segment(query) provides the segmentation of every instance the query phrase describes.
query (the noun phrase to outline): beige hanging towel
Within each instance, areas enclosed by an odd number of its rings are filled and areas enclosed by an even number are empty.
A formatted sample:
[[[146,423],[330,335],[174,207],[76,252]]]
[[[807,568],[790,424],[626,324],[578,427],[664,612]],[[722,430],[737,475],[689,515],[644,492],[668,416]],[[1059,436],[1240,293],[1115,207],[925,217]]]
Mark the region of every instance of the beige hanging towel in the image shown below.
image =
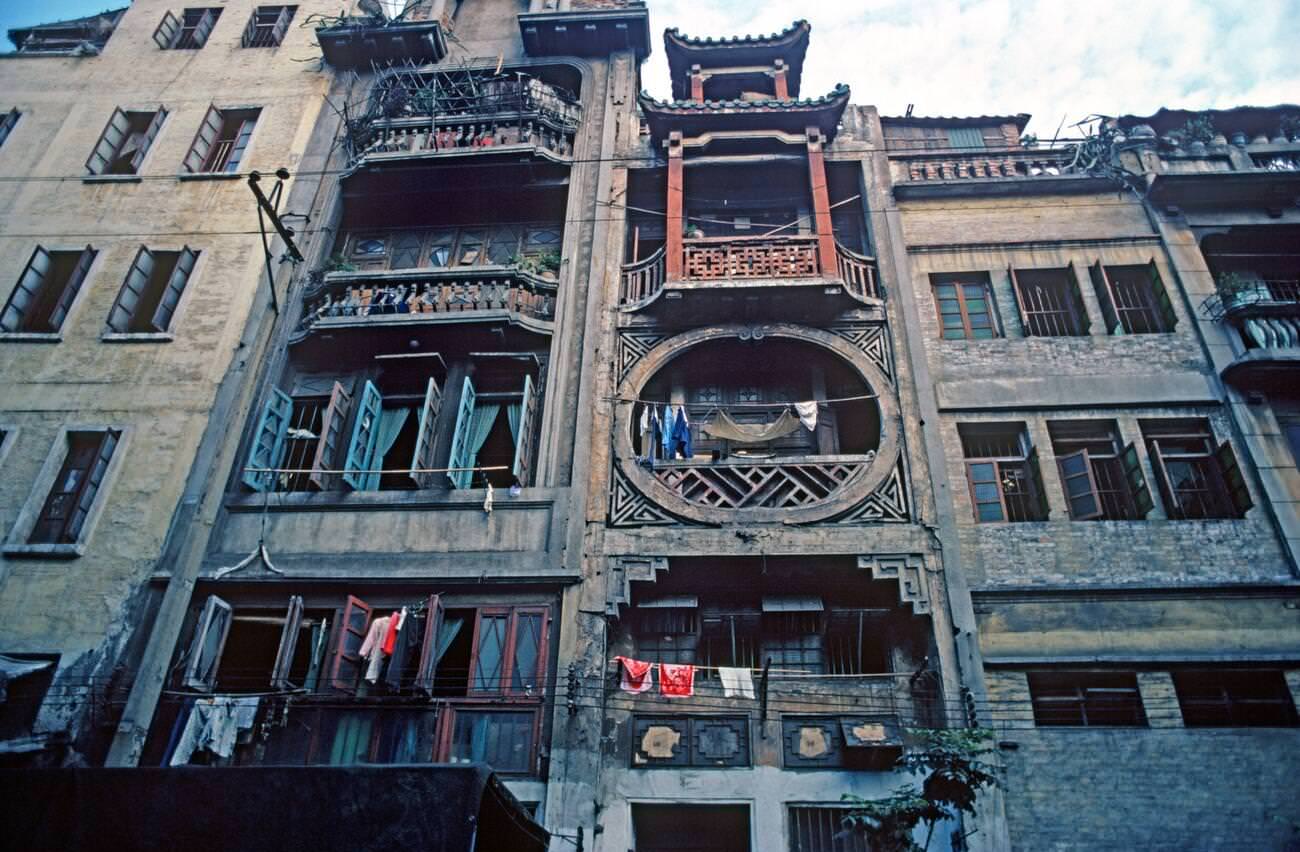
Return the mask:
[[[721,411],[709,422],[700,426],[702,431],[716,438],[730,440],[746,444],[770,441],[792,433],[801,427],[799,420],[791,414],[789,410],[785,408],[776,420],[769,424],[759,425],[739,424],[725,411]]]

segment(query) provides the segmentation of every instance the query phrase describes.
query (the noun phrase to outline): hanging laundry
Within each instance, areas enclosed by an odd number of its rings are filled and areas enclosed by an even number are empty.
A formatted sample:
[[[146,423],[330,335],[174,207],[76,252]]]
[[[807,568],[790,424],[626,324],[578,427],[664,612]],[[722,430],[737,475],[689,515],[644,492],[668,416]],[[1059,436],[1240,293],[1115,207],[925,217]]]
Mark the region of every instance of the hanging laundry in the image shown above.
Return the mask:
[[[395,643],[400,623],[400,613],[395,611],[390,617],[388,627],[384,637],[382,649],[385,655],[391,656]]]
[[[664,696],[679,697],[693,697],[693,683],[695,672],[695,666],[688,664],[669,664],[661,663],[659,667],[661,692]]]
[[[818,413],[818,403],[815,401],[808,401],[794,403],[794,407],[798,415],[800,422],[810,431],[815,431],[817,423]]]
[[[744,444],[764,443],[787,435],[799,429],[799,421],[787,410],[783,410],[774,422],[762,425],[741,424],[735,421],[727,411],[720,409],[713,420],[700,426],[701,431],[714,437]]]
[[[174,766],[188,764],[194,752],[206,750],[219,757],[227,758],[232,755],[239,731],[249,729],[253,726],[260,700],[258,696],[222,696],[200,699],[195,702],[170,758],[169,765]]]
[[[651,406],[643,403],[639,424],[640,446],[641,450],[640,457],[642,461],[650,460],[653,456],[653,441],[654,429],[651,417]]]
[[[751,670],[747,668],[718,667],[719,675],[725,697],[738,697],[754,699],[755,693]]]
[[[677,406],[669,405],[664,408],[663,419],[661,425],[661,434],[662,458],[670,461],[673,457],[673,435]]]
[[[383,616],[372,621],[360,651],[360,656],[369,660],[365,678],[370,683],[376,683],[380,674],[384,657],[383,647],[390,620],[390,616]]]
[[[692,440],[685,406],[677,406],[671,433],[671,447],[670,458],[679,452],[682,458],[689,459],[693,456]]]
[[[652,688],[653,683],[651,675],[652,663],[619,656],[614,658],[621,664],[620,690],[633,694],[637,694],[645,692]]]

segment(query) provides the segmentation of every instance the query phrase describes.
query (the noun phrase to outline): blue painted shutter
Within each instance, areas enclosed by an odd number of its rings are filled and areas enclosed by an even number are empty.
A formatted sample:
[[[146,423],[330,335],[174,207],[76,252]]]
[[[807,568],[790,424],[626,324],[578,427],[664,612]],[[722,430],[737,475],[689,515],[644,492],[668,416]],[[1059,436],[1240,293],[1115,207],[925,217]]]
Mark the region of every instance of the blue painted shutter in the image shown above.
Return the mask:
[[[111,310],[107,323],[112,332],[125,333],[131,331],[132,321],[138,306],[148,288],[155,264],[154,254],[146,246],[141,246],[124,281],[123,285]]]
[[[1161,332],[1173,332],[1177,325],[1177,316],[1167,290],[1164,285],[1154,260],[1148,262],[1148,275],[1151,283],[1152,293],[1162,323]]]
[[[533,440],[533,420],[537,402],[531,377],[526,375],[521,405],[520,418],[512,471],[515,482],[522,486],[527,485],[531,468]]]
[[[42,291],[46,284],[52,263],[51,254],[41,246],[37,246],[21,276],[0,318],[0,326],[4,331],[15,332],[32,330],[29,316],[38,302]]]
[[[217,16],[221,11],[209,8],[203,10],[203,13],[195,28],[193,38],[193,42],[196,48],[200,48],[205,45],[208,38],[215,25]]]
[[[436,420],[442,399],[442,393],[436,381],[431,377],[428,381],[424,402],[421,409],[417,432],[417,441],[412,460],[412,471],[411,476],[418,488],[428,488],[432,486],[434,474],[416,471],[426,471],[433,467],[433,454],[435,442],[435,432]]]
[[[476,396],[470,377],[465,377],[460,399],[448,466],[451,470],[448,475],[454,488],[463,489],[470,487],[473,472],[469,468],[472,462],[469,449],[470,435]]]
[[[292,399],[278,389],[272,389],[271,396],[267,401],[250,447],[245,469],[241,478],[243,483],[255,491],[266,491],[275,480],[275,474],[250,470],[248,468],[270,469],[278,466],[284,451],[286,435],[293,407]]]
[[[197,261],[198,253],[185,245],[178,254],[176,262],[152,319],[152,326],[155,332],[164,332],[168,330],[184,289]]]
[[[356,491],[363,488],[368,478],[366,471],[372,470],[378,435],[378,428],[382,404],[382,396],[372,382],[366,381],[358,408],[342,476],[343,481]]]

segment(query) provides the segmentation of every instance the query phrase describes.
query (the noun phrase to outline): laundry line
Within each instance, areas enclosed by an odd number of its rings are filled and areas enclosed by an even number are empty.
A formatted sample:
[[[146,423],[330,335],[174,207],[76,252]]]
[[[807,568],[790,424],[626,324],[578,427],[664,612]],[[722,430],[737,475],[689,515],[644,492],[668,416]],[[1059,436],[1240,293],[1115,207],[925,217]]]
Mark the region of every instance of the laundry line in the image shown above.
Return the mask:
[[[503,471],[513,469],[508,465],[495,465],[497,466],[428,468],[366,469],[352,469],[346,470],[322,468],[279,468],[245,467],[244,471],[252,473],[308,474],[317,473],[329,475],[346,473],[353,474],[401,474]]]
[[[721,404],[713,403],[673,403],[660,400],[650,400],[635,398],[628,398],[617,396],[605,396],[604,400],[626,403],[649,405],[672,405],[692,407],[703,407],[707,406],[717,409],[753,408],[767,409],[794,406],[796,402],[780,402],[762,403],[738,402]],[[810,400],[799,400],[798,402],[815,402],[820,405],[880,398],[879,394],[871,393],[845,397]]]
[[[723,667],[693,664],[689,663],[666,663],[670,666],[689,666],[696,670],[719,671],[724,670],[733,671],[745,669],[745,667]],[[799,675],[816,675],[808,670],[778,669],[766,669],[771,673],[777,673]],[[616,659],[612,659],[610,669],[617,671],[622,664]],[[762,668],[749,668],[749,672],[760,674],[765,670]],[[649,662],[650,668],[656,668],[666,664],[657,662]]]

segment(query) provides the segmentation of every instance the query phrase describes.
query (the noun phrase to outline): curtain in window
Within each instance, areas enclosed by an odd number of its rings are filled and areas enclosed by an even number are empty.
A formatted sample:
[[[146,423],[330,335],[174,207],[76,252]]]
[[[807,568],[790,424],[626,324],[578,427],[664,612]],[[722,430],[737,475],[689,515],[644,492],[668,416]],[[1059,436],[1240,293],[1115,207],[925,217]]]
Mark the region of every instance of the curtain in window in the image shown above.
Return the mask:
[[[519,433],[522,416],[523,406],[522,399],[518,402],[513,402],[506,406],[506,411],[513,442],[517,444],[519,439]]]
[[[477,466],[477,455],[485,443],[499,414],[500,404],[486,403],[475,407],[470,426],[469,456],[471,460],[468,466],[473,467]]]
[[[392,447],[411,413],[411,409],[407,407],[400,408],[386,408],[382,409],[378,432],[374,468],[383,468],[383,459]],[[364,490],[378,490],[381,474],[377,473],[371,473],[367,476]]]

